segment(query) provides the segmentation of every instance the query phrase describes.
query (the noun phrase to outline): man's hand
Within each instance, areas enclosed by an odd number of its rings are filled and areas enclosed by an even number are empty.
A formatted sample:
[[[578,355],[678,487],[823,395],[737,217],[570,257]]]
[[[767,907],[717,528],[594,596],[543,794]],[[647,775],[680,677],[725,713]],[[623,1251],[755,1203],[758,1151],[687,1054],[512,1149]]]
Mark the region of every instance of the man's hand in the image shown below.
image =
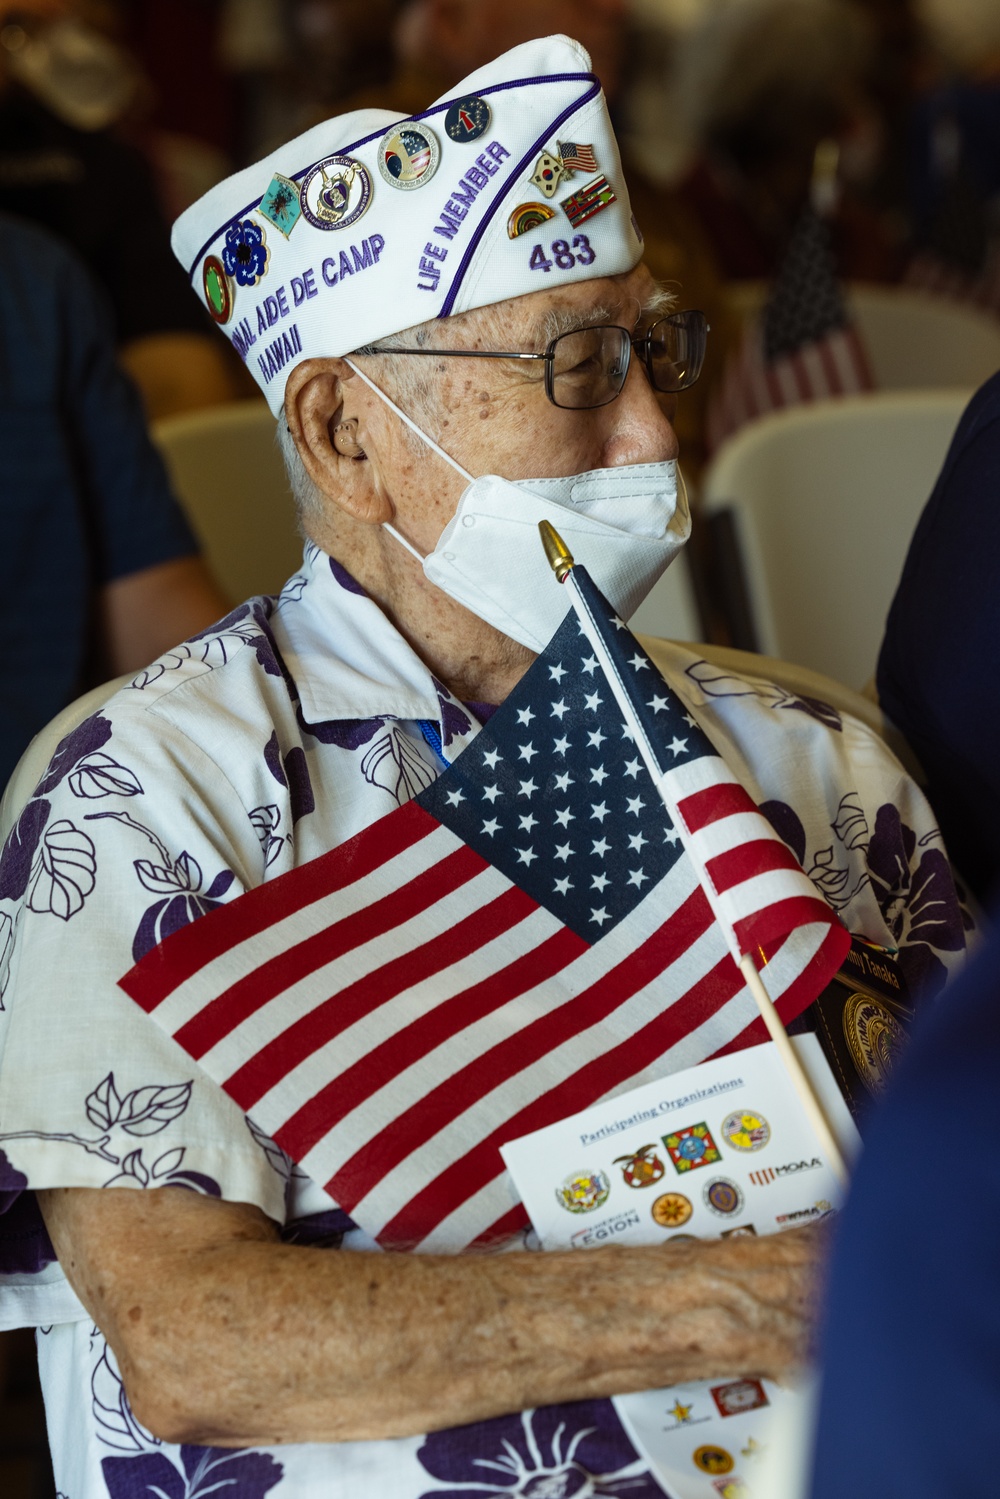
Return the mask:
[[[274,1224],[255,1208],[167,1188],[144,1191],[60,1189],[38,1193],[62,1269],[114,1349],[133,1411],[141,1422],[166,1441],[231,1446],[398,1437],[546,1404],[622,1393],[726,1374],[782,1376],[803,1359],[813,1310],[820,1240],[808,1228],[770,1237],[559,1253],[441,1256],[336,1252],[281,1244]]]

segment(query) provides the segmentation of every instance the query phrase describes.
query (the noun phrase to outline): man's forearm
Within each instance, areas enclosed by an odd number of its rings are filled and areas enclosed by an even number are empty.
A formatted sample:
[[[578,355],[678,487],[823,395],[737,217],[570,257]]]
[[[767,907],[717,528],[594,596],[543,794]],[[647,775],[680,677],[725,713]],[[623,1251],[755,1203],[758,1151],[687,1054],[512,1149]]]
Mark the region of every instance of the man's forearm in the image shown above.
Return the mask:
[[[131,1245],[97,1268],[79,1261],[52,1201],[85,1194],[46,1194],[46,1215],[70,1279],[112,1343],[137,1417],[165,1440],[233,1446],[402,1436],[559,1401],[606,1395],[725,1373],[780,1373],[802,1356],[817,1251],[808,1235],[577,1253],[451,1257],[339,1253],[282,1245],[258,1225],[239,1238],[197,1245],[173,1259],[170,1244],[159,1267],[141,1267],[148,1232],[162,1215],[149,1200],[174,1194],[143,1193],[144,1220]],[[113,1193],[122,1207],[131,1217],[139,1194]]]

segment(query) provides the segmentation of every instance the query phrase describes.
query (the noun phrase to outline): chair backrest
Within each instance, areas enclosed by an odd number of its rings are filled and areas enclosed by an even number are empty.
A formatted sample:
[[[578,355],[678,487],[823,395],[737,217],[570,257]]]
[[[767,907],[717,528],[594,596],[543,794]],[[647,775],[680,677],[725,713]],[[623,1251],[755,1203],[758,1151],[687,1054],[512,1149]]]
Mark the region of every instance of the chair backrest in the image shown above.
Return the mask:
[[[915,524],[932,488],[971,390],[878,393],[823,402],[774,413],[744,427],[725,443],[703,476],[702,509],[709,518],[730,512],[743,569],[757,648],[769,655],[795,661],[859,688],[873,673],[886,617]]]
[[[95,687],[67,706],[33,737],[17,764],[7,784],[0,802],[0,846],[4,843],[48,765],[60,741],[74,729],[96,712],[122,687],[132,680],[134,673],[129,673]]]
[[[848,289],[848,302],[868,353],[876,390],[939,389],[949,387],[977,387],[1000,368],[1000,321],[975,308],[938,296],[901,288],[853,282]]]
[[[164,419],[154,425],[152,435],[164,458],[175,487],[219,585],[234,603],[256,594],[277,592],[301,563],[303,543],[297,530],[294,507],[281,456],[275,441],[275,421],[264,401],[248,400]]]
[[[861,334],[870,362],[876,390],[941,389],[951,387],[977,387],[1000,368],[1000,321],[982,311],[947,298],[905,288],[853,281],[845,287],[848,308]],[[769,289],[765,281],[738,281],[726,287],[726,301],[735,317],[745,323],[761,311]]]
[[[695,641],[705,633],[697,605],[686,551],[681,550],[631,618],[629,624],[633,632],[656,637],[685,641]]]

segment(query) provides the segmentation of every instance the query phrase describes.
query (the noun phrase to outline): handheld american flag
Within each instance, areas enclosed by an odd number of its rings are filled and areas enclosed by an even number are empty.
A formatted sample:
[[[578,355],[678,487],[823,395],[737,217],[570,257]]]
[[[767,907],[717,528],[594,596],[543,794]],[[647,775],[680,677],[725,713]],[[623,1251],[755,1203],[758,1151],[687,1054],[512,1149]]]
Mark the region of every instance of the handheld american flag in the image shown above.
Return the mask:
[[[808,930],[818,923],[827,957],[834,951],[839,965],[849,945],[849,937],[708,740],[667,685],[647,702],[644,688],[633,680],[638,658],[627,655],[629,634],[583,568],[577,566],[549,521],[541,521],[538,530],[557,580],[569,588],[574,608],[652,780],[699,878],[734,960],[746,978],[765,1023],[838,1176],[846,1182],[846,1168],[838,1145],[758,971],[758,959],[766,966],[775,947],[804,941],[808,952],[816,939]],[[674,738],[666,747],[659,713],[673,717]],[[681,719],[687,728],[683,740],[677,734]]]
[[[121,979],[122,987],[359,1223],[386,1245],[441,1252],[508,1240],[528,1226],[504,1171],[499,1145],[607,1097],[764,1036],[756,1011],[677,830],[647,782],[628,729],[572,612],[517,687],[452,765],[425,791],[329,853],[258,887],[167,938]],[[803,1010],[836,971],[846,939],[804,876],[801,940],[782,939],[786,885],[774,881],[791,858],[774,839],[775,868],[746,886],[762,905],[755,918],[749,900],[735,915],[772,953],[768,979],[787,1019]],[[676,701],[652,663],[624,633],[634,657],[628,669],[644,684],[660,752],[706,789],[698,765],[712,749],[670,705]],[[738,829],[753,810],[744,793],[739,812],[704,828],[716,868],[737,888],[743,860]]]

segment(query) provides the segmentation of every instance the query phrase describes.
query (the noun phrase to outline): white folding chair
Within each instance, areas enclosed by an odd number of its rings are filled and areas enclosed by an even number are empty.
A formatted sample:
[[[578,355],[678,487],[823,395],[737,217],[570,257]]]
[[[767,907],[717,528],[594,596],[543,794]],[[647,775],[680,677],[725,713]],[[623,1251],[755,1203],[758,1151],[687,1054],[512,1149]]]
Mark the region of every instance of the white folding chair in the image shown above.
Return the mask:
[[[771,414],[740,429],[720,450],[702,477],[702,512],[719,531],[722,514],[730,521],[741,565],[756,648],[771,656],[797,662],[860,688],[874,671],[885,620],[915,523],[935,481],[957,422],[972,393],[969,389],[879,393],[827,401]]]
[[[263,400],[249,400],[167,418],[155,424],[151,433],[165,460],[178,495],[220,587],[234,603],[256,594],[277,592],[302,562],[302,544],[282,458],[275,442],[275,420]]]
[[[942,389],[948,387],[977,387],[1000,368],[1000,321],[976,309],[942,297],[903,288],[852,282],[847,289],[847,301],[869,356],[875,387],[879,390]]]
[[[683,641],[696,641],[704,632],[696,600],[686,553],[683,549],[673,560],[666,571],[630,619],[629,626],[632,631],[655,637]]]

